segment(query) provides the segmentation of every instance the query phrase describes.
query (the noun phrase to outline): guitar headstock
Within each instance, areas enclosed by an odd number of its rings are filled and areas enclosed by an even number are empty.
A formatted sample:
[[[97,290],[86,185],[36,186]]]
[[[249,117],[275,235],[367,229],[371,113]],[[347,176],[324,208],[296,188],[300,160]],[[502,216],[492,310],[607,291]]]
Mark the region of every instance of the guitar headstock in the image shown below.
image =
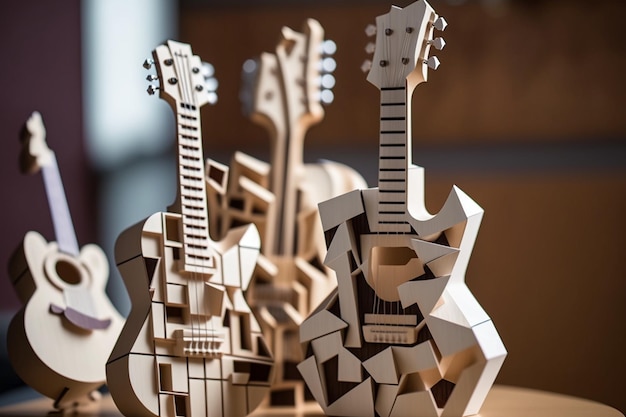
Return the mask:
[[[375,52],[372,61],[366,61],[363,67],[364,71],[370,70],[366,80],[379,88],[396,87],[405,85],[405,79],[412,88],[423,82],[427,81],[428,68],[435,69],[439,66],[439,61],[435,56],[429,57],[429,53],[431,45],[438,49],[442,49],[445,44],[442,38],[433,38],[434,29],[443,31],[447,25],[445,19],[439,17],[428,3],[423,0],[418,0],[403,9],[393,5],[389,13],[377,17],[375,26],[370,24],[365,32],[370,36],[376,35],[376,43],[367,45],[366,52]]]
[[[293,122],[302,121],[313,123],[321,120],[324,114],[322,104],[330,104],[334,98],[332,90],[336,82],[332,74],[337,66],[332,56],[336,50],[336,45],[332,40],[324,40],[324,31],[318,21],[309,18],[305,23],[302,32],[297,32],[287,27],[282,28],[280,40],[277,45],[275,54],[264,53],[256,60],[249,60],[244,63],[242,81],[243,86],[241,96],[245,113],[249,115],[261,115],[271,120],[274,125],[280,125],[284,120],[276,120],[286,117]]]
[[[158,90],[161,98],[169,102],[176,112],[178,102],[198,108],[208,103],[213,104],[217,102],[217,80],[213,77],[214,70],[212,65],[201,61],[199,57],[193,53],[189,44],[168,40],[165,44],[159,45],[153,52],[154,60],[148,60],[144,61],[144,67],[148,69],[155,65],[157,72],[157,76],[151,75],[147,77],[148,81],[159,81],[161,86],[149,85],[147,92],[152,95]]]
[[[20,135],[22,146],[20,154],[20,169],[22,173],[34,173],[40,170],[44,166],[49,164],[54,156],[54,154],[49,148],[46,142],[46,131],[41,114],[35,110],[27,120],[23,126]]]

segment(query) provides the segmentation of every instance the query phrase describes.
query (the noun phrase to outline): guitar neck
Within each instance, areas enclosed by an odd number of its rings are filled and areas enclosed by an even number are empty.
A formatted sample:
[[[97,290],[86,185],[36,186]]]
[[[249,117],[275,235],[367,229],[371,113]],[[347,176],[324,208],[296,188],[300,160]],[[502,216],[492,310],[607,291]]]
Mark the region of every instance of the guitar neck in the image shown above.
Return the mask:
[[[277,205],[276,220],[276,237],[273,250],[276,255],[294,255],[296,250],[296,227],[298,204],[298,182],[303,165],[303,152],[304,130],[291,123],[290,128],[285,132],[283,137],[274,139],[274,151],[272,156],[273,178],[273,183],[272,187],[277,199],[281,203]]]
[[[410,95],[406,86],[381,89],[380,132],[379,151],[378,188],[378,218],[379,232],[410,232],[410,226],[408,222],[407,201],[408,197],[407,192],[408,169],[411,163],[411,144]]]
[[[194,105],[177,102],[178,172],[179,191],[177,200],[169,210],[182,214],[182,238],[185,268],[213,268],[212,252],[209,246],[210,238],[205,183],[205,174],[202,144],[200,110]]]
[[[60,251],[77,257],[79,253],[79,248],[62,181],[55,156],[52,154],[49,163],[42,166],[42,173],[47,197],[49,205],[55,233],[55,237]]]

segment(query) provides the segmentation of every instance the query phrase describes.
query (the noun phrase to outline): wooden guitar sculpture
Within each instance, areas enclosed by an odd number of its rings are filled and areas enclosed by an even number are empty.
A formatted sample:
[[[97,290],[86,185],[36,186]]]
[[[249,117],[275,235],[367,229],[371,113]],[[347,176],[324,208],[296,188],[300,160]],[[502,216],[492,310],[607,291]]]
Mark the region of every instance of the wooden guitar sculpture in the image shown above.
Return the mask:
[[[112,305],[105,292],[109,271],[107,257],[97,245],[89,244],[79,249],[54,152],[46,144],[46,133],[40,113],[34,112],[26,122],[22,134],[21,170],[25,173],[42,172],[57,241],[48,243],[38,232],[29,231],[9,262],[9,271],[11,279],[23,306],[10,323],[7,339],[9,358],[17,374],[31,387],[54,400],[54,408],[65,409],[93,402],[99,395],[96,389],[105,383],[105,364],[122,327],[123,319]]]
[[[206,90],[204,77],[212,75],[206,73],[199,57],[193,54],[189,45],[170,40],[153,51],[160,87],[160,96],[170,104],[176,115],[177,127],[178,192],[175,203],[165,212],[159,212],[123,232],[116,242],[116,260],[132,301],[132,309],[107,365],[107,376],[112,396],[120,411],[127,416],[193,417],[202,416],[234,417],[247,415],[257,406],[269,389],[273,361],[262,337],[260,328],[243,295],[250,281],[259,252],[260,238],[254,224],[233,229],[220,241],[211,241],[207,208],[200,114],[200,107],[216,97],[214,92]]]
[[[262,255],[246,298],[260,320],[264,335],[271,345],[276,361],[276,367],[269,405],[298,406],[304,402],[304,385],[295,366],[303,359],[297,330],[303,319],[337,286],[333,271],[321,265],[326,251],[317,208],[317,203],[348,191],[367,186],[361,176],[347,166],[330,161],[314,164],[303,164],[303,145],[305,135],[310,126],[320,122],[325,116],[321,101],[329,102],[332,96],[334,61],[328,55],[334,52],[335,46],[332,41],[324,41],[324,30],[316,20],[308,19],[301,34],[284,26],[275,54],[264,52],[256,62],[249,60],[244,66],[244,81],[249,99],[244,101],[251,119],[267,128],[271,138],[271,163],[267,164],[242,153],[235,154],[229,171],[213,161],[208,162],[209,166],[224,173],[222,183],[209,179],[209,188],[212,223],[222,235],[236,225],[254,222],[261,232]]]
[[[376,35],[375,53],[367,79],[381,90],[381,110],[378,187],[348,193],[320,204],[320,213],[328,247],[325,264],[337,272],[338,288],[300,327],[300,340],[307,345],[307,358],[297,366],[313,395],[328,415],[364,417],[437,416],[467,416],[478,412],[506,356],[506,351],[492,322],[465,285],[464,276],[483,212],[481,208],[455,186],[441,211],[435,216],[427,212],[423,199],[423,168],[411,164],[411,95],[416,86],[427,79],[427,67],[436,68],[439,62],[435,57],[428,57],[430,46],[443,47],[443,39],[432,39],[433,29],[443,30],[446,24],[425,1],[420,0],[403,9],[393,6],[388,14],[380,16],[368,32]]]

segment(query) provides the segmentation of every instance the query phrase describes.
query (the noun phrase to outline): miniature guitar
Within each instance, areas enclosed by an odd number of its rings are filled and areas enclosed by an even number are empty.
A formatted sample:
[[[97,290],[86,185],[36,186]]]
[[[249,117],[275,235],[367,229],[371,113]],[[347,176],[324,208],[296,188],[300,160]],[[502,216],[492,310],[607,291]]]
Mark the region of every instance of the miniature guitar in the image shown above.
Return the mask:
[[[160,97],[168,102],[176,115],[177,127],[178,190],[176,200],[167,212],[159,212],[123,232],[116,242],[116,262],[126,284],[132,303],[132,309],[107,365],[107,376],[112,397],[122,413],[128,416],[212,416],[233,417],[247,415],[257,406],[269,389],[273,361],[262,337],[260,328],[243,295],[250,281],[259,252],[260,239],[254,224],[232,229],[221,241],[212,241],[209,231],[200,114],[200,108],[217,97],[206,86],[212,71],[193,54],[190,45],[169,40],[153,51],[158,77],[148,76],[150,80],[160,80]],[[149,92],[154,93],[157,89],[151,85]]]
[[[297,337],[299,324],[336,286],[335,275],[321,264],[326,250],[316,203],[348,191],[367,186],[361,176],[347,166],[329,161],[307,165],[303,161],[304,138],[309,128],[323,119],[324,111],[322,104],[330,103],[335,80],[331,74],[336,64],[330,56],[336,49],[334,42],[324,39],[323,27],[315,20],[308,18],[301,33],[284,26],[275,53],[263,53],[257,61],[249,60],[244,65],[244,86],[246,112],[253,121],[265,127],[270,135],[270,165],[241,153],[235,155],[224,185],[209,181],[210,191],[214,190],[214,223],[220,225],[222,234],[237,224],[254,222],[262,234],[262,257],[247,295],[248,301],[259,317],[266,338],[271,344],[276,361],[276,368],[269,403],[273,405],[300,405],[304,400],[304,385],[295,367],[303,358]],[[217,203],[218,189],[225,196]],[[211,160],[209,166],[218,167]]]
[[[24,306],[10,322],[7,339],[9,357],[17,374],[31,387],[54,400],[54,408],[63,409],[91,402],[97,397],[96,389],[105,383],[105,364],[122,326],[123,319],[112,305],[105,292],[109,269],[106,256],[98,246],[90,244],[79,249],[54,152],[46,145],[46,132],[40,113],[34,112],[26,122],[22,135],[21,170],[25,173],[42,172],[57,242],[48,242],[37,232],[29,230],[10,260],[9,269],[11,280]]]
[[[430,46],[443,47],[443,39],[433,39],[433,29],[443,30],[446,24],[424,0],[420,0],[402,9],[394,5],[388,14],[380,16],[367,32],[376,35],[376,43],[367,47],[375,52],[367,79],[380,90],[380,128],[378,188],[354,191],[320,204],[320,212],[328,248],[325,264],[337,272],[338,288],[300,327],[300,342],[307,344],[307,358],[297,366],[310,390],[326,414],[336,416],[465,416],[477,413],[505,358],[506,351],[492,322],[465,285],[464,276],[483,212],[481,208],[455,186],[440,212],[433,216],[424,206],[423,169],[411,163],[411,96],[416,86],[427,80],[428,67],[435,69],[440,64],[436,57],[429,57]]]

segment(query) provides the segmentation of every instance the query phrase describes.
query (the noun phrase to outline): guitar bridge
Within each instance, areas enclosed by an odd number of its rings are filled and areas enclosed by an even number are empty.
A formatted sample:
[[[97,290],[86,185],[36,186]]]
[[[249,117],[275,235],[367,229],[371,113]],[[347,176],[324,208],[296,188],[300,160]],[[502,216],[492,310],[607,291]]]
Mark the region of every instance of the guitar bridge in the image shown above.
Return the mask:
[[[179,329],[174,332],[175,348],[175,354],[182,357],[193,357],[216,358],[221,358],[223,353],[221,347],[224,340],[224,334],[211,329]]]
[[[365,314],[365,323],[362,327],[363,336],[366,342],[371,343],[397,344],[406,345],[416,344],[417,340],[417,336],[425,322],[422,322],[417,326],[417,317],[413,315],[399,315],[377,314]]]

